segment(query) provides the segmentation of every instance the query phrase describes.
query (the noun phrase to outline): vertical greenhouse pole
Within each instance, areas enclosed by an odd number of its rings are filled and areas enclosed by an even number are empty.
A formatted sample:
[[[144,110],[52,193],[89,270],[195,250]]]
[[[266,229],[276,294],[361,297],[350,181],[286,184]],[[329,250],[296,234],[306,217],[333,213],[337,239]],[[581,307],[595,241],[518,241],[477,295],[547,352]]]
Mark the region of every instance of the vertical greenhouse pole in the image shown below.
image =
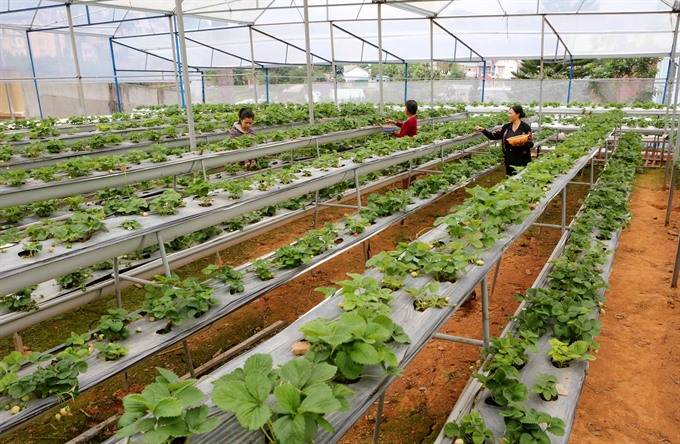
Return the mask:
[[[574,69],[573,59],[570,55],[570,64],[569,73],[568,86],[566,103],[567,105],[570,103],[571,99],[573,83]]]
[[[16,117],[12,99],[10,91],[10,85],[12,85],[8,82],[5,82],[5,87],[6,97],[8,104],[11,120],[14,121],[16,120]]]
[[[36,76],[36,71],[35,66],[30,39],[29,31],[27,29],[26,34],[27,48],[30,62],[33,80],[36,97],[40,118],[44,118],[44,116],[41,103],[40,94],[37,77]]]
[[[544,42],[545,20],[545,16],[542,16],[541,25],[541,34],[540,57],[540,69],[539,74],[540,78],[539,82],[539,108],[538,125],[539,131],[542,127],[543,111],[543,98],[544,64]]]
[[[255,60],[254,47],[252,26],[249,26],[249,39],[250,43],[251,65],[251,75],[253,87],[254,103],[257,105],[258,101],[257,80],[255,64]]]
[[[405,104],[408,99],[408,63],[404,63],[404,102]]]
[[[179,34],[179,38],[180,60],[182,71],[181,73],[184,85],[184,95],[189,133],[190,146],[192,150],[196,150],[196,140],[193,115],[191,101],[191,92],[189,75],[188,70],[188,62],[184,29],[182,6],[182,0],[175,0],[175,5],[177,21],[177,26]]]
[[[337,108],[338,104],[338,87],[337,70],[337,66],[335,60],[335,55],[334,32],[334,27],[332,22],[329,22],[330,37],[331,59],[334,83],[334,101]]]
[[[487,63],[485,59],[484,59],[482,63],[483,70],[482,71],[482,76],[481,93],[481,97],[480,101],[483,103],[485,99],[485,89],[486,79]]]
[[[70,3],[66,3],[66,12],[69,30],[71,45],[76,73],[76,77],[78,81],[78,91],[79,99],[81,110],[81,114],[86,114],[85,98],[80,67],[73,23]]]
[[[433,43],[434,45],[433,33],[434,23],[432,18],[430,18],[430,103],[431,107],[434,107],[434,52]]]
[[[308,0],[304,0],[304,21],[305,43],[306,66],[307,72],[307,86],[308,98],[309,120],[310,123],[314,123],[314,100],[313,95],[312,72],[310,38],[309,19]]]
[[[676,122],[677,110],[677,87],[674,91],[674,86],[680,84],[678,80],[674,81],[677,69],[676,65],[678,32],[680,20],[680,13],[676,17],[676,25],[674,29],[673,40],[670,53],[668,73],[666,80],[666,85],[664,91],[664,98],[667,102],[667,105],[665,114],[666,124],[664,129],[666,133],[674,131]],[[672,154],[670,151],[670,145],[671,141],[669,137],[668,147],[669,145],[669,159],[667,162],[664,172],[664,179],[663,184],[666,185],[669,171],[670,158]],[[672,117],[670,120],[670,128],[668,124],[668,117],[670,110],[671,102],[670,98],[673,93],[673,108]],[[662,150],[662,161],[664,154]]]
[[[404,66],[404,101],[405,103],[408,99],[408,63],[405,63]]]
[[[118,79],[113,42],[113,37],[109,37],[109,45],[110,53],[112,64],[114,84],[116,99],[115,105],[118,112],[122,112],[122,103],[121,98],[120,87]]]
[[[265,96],[266,102],[268,105],[270,101],[269,84],[269,72],[268,68],[264,68],[265,78]]]
[[[172,50],[173,70],[175,77],[178,104],[180,107],[184,107],[182,93],[182,89],[180,83],[181,81],[179,71],[179,65],[177,61],[176,34],[173,28],[173,17],[168,15],[169,25],[171,46]]]
[[[379,112],[382,114],[384,111],[384,96],[383,73],[383,66],[382,43],[382,18],[381,3],[377,3],[377,12],[378,16],[377,20],[378,24],[378,56],[379,68],[378,72],[379,76]]]

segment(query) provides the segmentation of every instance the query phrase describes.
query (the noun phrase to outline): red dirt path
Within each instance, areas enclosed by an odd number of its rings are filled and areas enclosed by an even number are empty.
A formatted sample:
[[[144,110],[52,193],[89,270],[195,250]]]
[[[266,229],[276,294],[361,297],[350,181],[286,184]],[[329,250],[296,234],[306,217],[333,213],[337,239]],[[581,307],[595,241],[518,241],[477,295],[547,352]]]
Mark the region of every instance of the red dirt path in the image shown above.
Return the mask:
[[[660,189],[662,173],[658,171],[639,176],[632,197],[633,218],[628,229],[623,232],[606,296],[607,300],[606,314],[602,318],[601,350],[589,370],[578,409],[574,429],[569,442],[576,444],[627,443],[680,443],[680,411],[677,406],[680,399],[680,290],[669,288],[680,224],[680,207],[675,206],[670,227],[663,227],[666,193]]]

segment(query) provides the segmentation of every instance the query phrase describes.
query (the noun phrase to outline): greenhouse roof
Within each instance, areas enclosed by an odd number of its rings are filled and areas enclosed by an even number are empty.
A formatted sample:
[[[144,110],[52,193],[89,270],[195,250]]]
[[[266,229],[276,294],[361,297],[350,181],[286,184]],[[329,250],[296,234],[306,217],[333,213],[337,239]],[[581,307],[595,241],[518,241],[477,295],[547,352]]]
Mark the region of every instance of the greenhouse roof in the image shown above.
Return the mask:
[[[677,4],[672,0],[388,0],[380,2],[364,0],[308,0],[311,51],[314,64],[347,63],[377,63],[379,42],[378,15],[381,15],[383,63],[433,60],[462,62],[504,58],[539,59],[543,51],[545,59],[663,56],[670,54],[678,12]],[[261,66],[305,64],[304,9],[302,0],[183,0],[189,65],[200,69],[251,66],[251,32],[255,63]],[[174,14],[175,0],[75,0],[71,2],[49,0],[0,0],[0,27],[19,27],[35,32],[68,32],[68,23],[64,5],[71,3],[74,30],[81,35],[111,37],[119,44],[168,60],[172,53],[168,16]]]

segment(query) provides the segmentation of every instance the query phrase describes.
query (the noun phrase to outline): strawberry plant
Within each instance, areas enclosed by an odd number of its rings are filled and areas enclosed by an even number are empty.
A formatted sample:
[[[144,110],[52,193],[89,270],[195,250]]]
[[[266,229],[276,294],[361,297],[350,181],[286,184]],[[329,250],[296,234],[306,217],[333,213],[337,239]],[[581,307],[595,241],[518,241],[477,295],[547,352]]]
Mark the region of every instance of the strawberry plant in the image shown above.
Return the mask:
[[[131,321],[135,320],[138,316],[130,314],[123,308],[118,308],[114,309],[109,309],[106,314],[101,316],[97,330],[101,334],[103,338],[112,341],[116,341],[125,339],[129,336],[129,332],[127,326]]]
[[[18,311],[29,312],[38,309],[38,305],[32,298],[32,294],[36,287],[32,286],[33,287],[27,287],[12,294],[0,297],[0,306],[4,307],[11,311]]]
[[[215,303],[212,288],[204,286],[192,277],[182,280],[175,275],[169,278],[158,276],[155,278],[161,285],[145,285],[145,293],[143,309],[152,319],[168,319],[172,325],[180,322],[185,319],[196,318],[206,313]]]
[[[105,229],[105,225],[103,221],[104,214],[96,209],[91,210],[84,210],[73,213],[70,218],[65,221],[55,225],[52,230],[53,236],[58,240],[67,244],[71,244],[75,242],[83,242],[89,239],[98,231]]]
[[[269,261],[262,259],[258,259],[252,263],[252,269],[258,277],[259,279],[264,280],[271,280],[274,276],[271,270],[271,264]]]
[[[552,338],[548,341],[551,347],[548,353],[549,356],[554,365],[561,368],[569,366],[571,362],[594,360],[594,356],[588,354],[593,344],[583,340],[575,341],[574,343],[570,344],[565,343],[556,338]]]
[[[536,347],[533,345],[530,346],[525,340],[512,336],[506,336],[504,337],[494,338],[485,350],[485,355],[489,355],[493,356],[490,366],[491,370],[496,367],[512,366],[518,369],[523,368],[528,361],[527,349],[535,351]]]
[[[382,288],[379,282],[373,278],[361,274],[351,273],[347,273],[350,279],[337,282],[340,286],[340,294],[343,300],[339,305],[344,311],[349,311],[362,308],[372,312],[388,316],[390,311],[389,304],[392,299],[392,291],[386,288]]]
[[[85,286],[85,282],[92,277],[92,272],[90,268],[83,268],[76,271],[67,274],[57,278],[57,282],[61,289],[71,289],[80,287],[83,291]]]
[[[545,401],[552,401],[558,399],[558,394],[557,390],[556,385],[557,380],[555,376],[548,374],[539,374],[532,388],[532,392],[537,394]]]
[[[336,376],[337,367],[323,363],[315,363],[303,358],[294,359],[274,370],[270,355],[256,354],[247,359],[243,368],[234,371],[224,376],[215,382],[212,397],[215,404],[224,411],[234,413],[241,426],[250,430],[260,430],[271,443],[312,443],[318,426],[331,433],[334,429],[325,418],[326,414],[348,409],[347,397],[353,392],[342,385],[333,385],[329,382]]]
[[[148,209],[148,204],[144,199],[137,197],[132,197],[125,199],[115,199],[107,200],[104,206],[104,212],[108,215],[135,215],[140,214]]]
[[[22,244],[22,250],[17,254],[21,257],[29,258],[37,256],[41,252],[43,247],[40,242],[28,242]]]
[[[405,288],[406,293],[414,299],[414,308],[418,311],[422,312],[430,308],[443,308],[447,306],[449,301],[448,297],[439,296],[439,284],[433,281],[420,288]]]
[[[408,338],[400,327],[387,316],[381,315],[376,316],[365,310],[355,310],[341,314],[338,318],[331,320],[320,318],[310,321],[300,328],[306,341],[311,342],[311,349],[305,357],[315,362],[327,362],[337,367],[340,374],[344,379],[352,381],[357,379],[362,375],[365,365],[381,365],[390,375],[399,373],[397,358],[393,351],[387,344],[392,341],[400,343],[408,343]]]
[[[503,410],[499,413],[504,419],[506,427],[504,438],[508,443],[537,444],[546,444],[551,442],[547,434],[550,433],[556,436],[563,436],[565,426],[563,421],[546,413],[538,411],[534,409],[528,409],[518,404],[514,404]]]
[[[444,425],[444,435],[454,441],[461,440],[465,444],[484,444],[487,440],[492,441],[494,438],[493,432],[487,428],[481,415],[475,410],[464,416],[457,422],[449,422]]]
[[[58,209],[59,202],[55,199],[50,199],[52,200],[47,200],[43,201],[35,202],[31,205],[31,209],[40,217],[48,217]]]
[[[504,407],[514,403],[523,401],[527,399],[527,388],[520,382],[518,370],[512,366],[496,366],[487,374],[478,373],[473,376],[480,381],[484,387],[488,389],[491,394],[491,402],[496,405]]]
[[[123,400],[124,413],[118,423],[119,429],[115,436],[120,439],[137,434],[142,434],[146,442],[162,444],[173,442],[175,438],[180,438],[211,431],[219,424],[219,420],[215,418],[208,418],[208,407],[204,405],[203,393],[195,387],[197,381],[193,379],[181,380],[169,370],[157,368],[159,374],[156,378],[155,382],[147,386],[141,393],[129,394]]]
[[[11,169],[13,170],[8,170],[2,173],[0,177],[3,183],[13,187],[17,187],[23,185],[26,181],[28,177],[27,171],[22,169]]]
[[[357,216],[349,217],[345,219],[345,227],[350,233],[355,235],[363,233],[367,227],[371,225],[370,221],[362,216],[358,214]]]
[[[228,266],[223,266],[221,267],[213,264],[208,266],[202,270],[203,274],[209,277],[218,279],[229,287],[231,294],[244,292],[243,273],[239,272]]]
[[[23,206],[14,206],[10,207],[0,209],[0,214],[3,219],[8,223],[13,224],[18,222],[22,220],[26,215],[27,207]]]
[[[26,354],[22,354],[16,351],[12,351],[0,360],[0,395],[7,395],[8,389],[19,380],[18,371],[26,364],[39,362],[50,358],[50,355],[41,353],[33,352]]]
[[[366,263],[367,266],[374,267],[383,273],[381,285],[385,287],[396,291],[402,287],[406,276],[409,271],[415,271],[414,269],[389,253],[383,251],[369,259]]]
[[[210,184],[206,180],[201,177],[194,177],[186,188],[184,189],[183,194],[185,196],[203,197],[207,196],[211,189]]]
[[[165,190],[162,195],[150,202],[150,209],[151,211],[160,215],[171,215],[176,214],[178,208],[184,206],[184,203],[180,194],[173,190]]]
[[[126,220],[121,223],[121,227],[127,230],[136,230],[142,227],[141,223],[136,220],[132,219],[128,219],[130,220]]]
[[[73,398],[77,395],[79,386],[78,375],[87,370],[87,364],[83,358],[88,354],[86,349],[79,353],[71,351],[60,353],[48,366],[38,366],[34,372],[21,377],[7,389],[8,395],[15,399],[19,399],[32,394],[42,399],[52,396]]]
[[[118,343],[111,342],[106,344],[100,343],[96,344],[95,348],[99,351],[98,357],[102,358],[106,361],[115,361],[129,354],[127,348]]]

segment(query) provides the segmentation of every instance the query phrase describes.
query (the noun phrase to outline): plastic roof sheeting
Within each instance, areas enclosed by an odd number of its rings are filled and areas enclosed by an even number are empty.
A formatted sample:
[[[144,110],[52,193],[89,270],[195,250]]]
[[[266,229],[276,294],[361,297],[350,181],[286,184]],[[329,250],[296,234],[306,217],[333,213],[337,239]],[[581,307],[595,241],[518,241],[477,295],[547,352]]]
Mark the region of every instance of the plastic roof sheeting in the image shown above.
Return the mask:
[[[382,6],[383,61],[389,63],[408,61],[427,61],[430,57],[430,23],[433,19],[433,59],[461,62],[508,58],[536,59],[541,57],[541,22],[546,19],[543,54],[546,59],[616,57],[667,56],[670,51],[677,13],[671,7],[672,0],[412,0],[387,0]],[[252,63],[248,26],[252,26],[255,61],[260,67],[305,63],[303,13],[303,0],[183,0],[189,65],[200,68],[247,67]],[[121,64],[137,62],[139,57],[122,44],[150,53],[144,58],[172,58],[168,15],[174,12],[175,0],[74,0],[71,9],[76,32],[89,36],[89,47],[98,48],[108,44],[109,37],[122,45],[116,45],[116,57]],[[378,6],[367,0],[309,0],[310,44],[314,64],[328,64],[333,57],[332,46],[338,63],[378,63]],[[0,0],[0,26],[31,28],[32,39],[46,39],[37,35],[53,35],[59,52],[64,52],[61,34],[68,31],[64,0]],[[85,51],[87,46],[79,43],[79,52]],[[94,43],[99,35],[102,43]],[[331,25],[334,39],[331,45]],[[38,6],[46,9],[29,9]]]

